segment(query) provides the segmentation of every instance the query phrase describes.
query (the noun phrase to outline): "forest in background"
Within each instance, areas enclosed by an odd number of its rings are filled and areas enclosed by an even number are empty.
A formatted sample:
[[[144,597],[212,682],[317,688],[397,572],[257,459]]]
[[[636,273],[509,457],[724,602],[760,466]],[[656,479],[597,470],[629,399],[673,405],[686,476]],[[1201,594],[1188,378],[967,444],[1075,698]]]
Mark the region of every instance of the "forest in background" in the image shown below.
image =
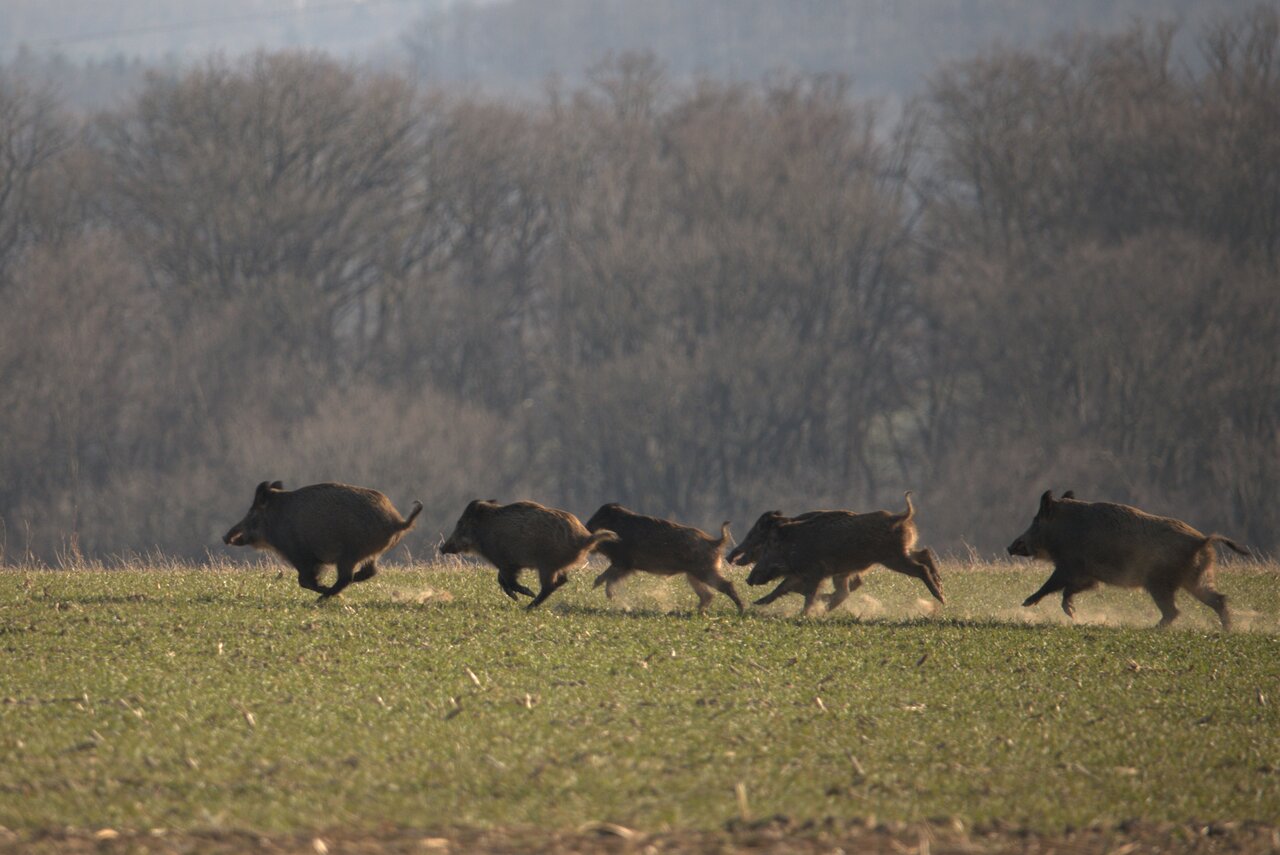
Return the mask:
[[[0,78],[0,542],[3,560],[151,550],[200,557],[243,512],[258,481],[340,480],[379,488],[403,509],[416,497],[427,507],[408,545],[425,554],[471,498],[532,498],[586,515],[607,500],[712,528],[731,518],[740,537],[763,509],[898,508],[912,488],[924,541],[942,551],[996,552],[1026,525],[1044,488],[1141,506],[1274,552],[1280,538],[1280,12],[1266,7],[1187,33],[1153,21],[1117,33],[1065,36],[1031,49],[993,48],[938,66],[906,109],[889,114],[838,74],[774,73],[754,82],[674,79],[653,54],[618,54],[534,103],[514,103],[312,53],[272,52],[150,76],[118,107],[86,117],[10,67]],[[1174,39],[1192,38],[1198,62],[1175,60]]]

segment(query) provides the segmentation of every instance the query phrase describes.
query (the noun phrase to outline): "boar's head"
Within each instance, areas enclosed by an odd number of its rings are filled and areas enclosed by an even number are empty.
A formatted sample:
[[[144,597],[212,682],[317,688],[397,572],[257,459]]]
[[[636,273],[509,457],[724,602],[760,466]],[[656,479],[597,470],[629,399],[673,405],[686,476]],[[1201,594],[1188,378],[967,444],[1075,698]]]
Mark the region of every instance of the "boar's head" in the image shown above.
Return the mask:
[[[1059,502],[1053,498],[1052,490],[1047,490],[1041,497],[1039,509],[1028,529],[1016,538],[1007,548],[1009,555],[1048,559],[1048,533],[1053,525]]]
[[[281,481],[270,482],[264,481],[257,486],[251,507],[243,519],[233,526],[223,537],[223,542],[228,545],[260,547],[266,545],[267,509],[275,495],[283,491],[283,486]]]
[[[611,523],[621,516],[622,506],[617,503],[609,503],[600,507],[585,523],[587,530],[593,533],[602,530],[612,530]]]
[[[758,561],[772,535],[787,519],[779,510],[765,512],[760,516],[741,543],[734,547],[725,558],[727,563],[742,566]]]
[[[470,502],[457,522],[453,531],[446,541],[439,548],[440,554],[454,554],[473,553],[478,551],[481,532],[489,513],[498,506],[494,500],[485,501],[477,499]]]

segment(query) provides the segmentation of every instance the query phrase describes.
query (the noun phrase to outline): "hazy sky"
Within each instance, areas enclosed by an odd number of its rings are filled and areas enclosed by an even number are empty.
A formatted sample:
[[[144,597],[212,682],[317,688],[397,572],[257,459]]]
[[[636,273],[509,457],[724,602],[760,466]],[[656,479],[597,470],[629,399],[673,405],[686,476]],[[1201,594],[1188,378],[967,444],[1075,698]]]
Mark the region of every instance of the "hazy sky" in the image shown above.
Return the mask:
[[[261,48],[304,47],[344,54],[369,52],[382,44],[394,43],[413,21],[459,4],[484,5],[494,0],[0,0],[0,52],[8,59],[22,44],[37,52],[57,51],[76,58],[122,55],[150,59],[172,54],[206,53],[213,50],[234,54]]]

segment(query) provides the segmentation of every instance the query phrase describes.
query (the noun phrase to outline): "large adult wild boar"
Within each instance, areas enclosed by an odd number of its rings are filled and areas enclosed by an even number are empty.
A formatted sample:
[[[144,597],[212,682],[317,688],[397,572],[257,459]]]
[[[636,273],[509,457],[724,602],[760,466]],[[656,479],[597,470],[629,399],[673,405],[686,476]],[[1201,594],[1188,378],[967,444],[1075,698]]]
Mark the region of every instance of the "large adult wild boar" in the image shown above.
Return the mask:
[[[718,590],[730,598],[741,613],[744,607],[732,583],[721,575],[721,552],[728,538],[729,521],[723,522],[718,540],[694,527],[634,512],[614,502],[600,507],[585,524],[590,532],[613,531],[619,540],[600,544],[598,551],[610,560],[610,566],[596,578],[593,588],[605,584],[607,597],[612,600],[617,583],[638,570],[665,576],[683,574],[699,598],[699,612],[705,612],[713,598],[712,590]]]
[[[533,597],[527,608],[535,608],[567,581],[568,570],[582,563],[600,544],[618,539],[611,531],[589,532],[573,514],[529,501],[521,501],[506,505],[476,499],[467,506],[448,539],[440,548],[442,554],[470,553],[484,558],[498,568],[498,582],[503,592],[514,601],[517,594]],[[518,582],[519,571],[525,568],[534,568],[539,572],[540,590],[537,595]]]
[[[1225,597],[1213,588],[1215,554],[1212,544],[1217,541],[1244,555],[1250,552],[1220,534],[1205,535],[1180,520],[1152,515],[1130,506],[1101,502],[1086,502],[1065,497],[1056,501],[1049,490],[1041,496],[1039,509],[1029,528],[1008,546],[1009,554],[1051,561],[1055,567],[1046,583],[1022,603],[1030,607],[1052,592],[1062,591],[1062,609],[1074,619],[1073,596],[1103,583],[1126,587],[1142,587],[1152,596],[1161,613],[1160,627],[1169,625],[1179,614],[1175,601],[1176,591],[1182,587],[1216,612],[1225,630],[1231,626]]]
[[[835,608],[862,583],[862,574],[875,563],[921,580],[938,602],[945,602],[935,558],[928,549],[913,549],[919,536],[914,520],[915,510],[907,492],[905,512],[896,514],[885,511],[858,513],[843,511],[812,512],[791,520],[774,511],[762,516],[744,542],[730,555],[741,564],[755,557],[756,564],[747,580],[750,585],[762,585],[780,578],[784,580],[774,591],[757,602],[765,604],[787,593],[802,593],[805,598],[804,613],[811,612],[823,579],[831,576],[837,589],[828,599],[828,609]]]
[[[771,535],[778,527],[786,523],[803,521],[826,515],[840,515],[852,512],[841,510],[824,510],[807,512],[794,517],[787,517],[778,510],[765,512],[758,518],[745,537],[725,558],[726,562],[740,566],[757,564],[763,557]],[[800,577],[787,572],[773,591],[753,601],[755,605],[767,605],[788,593],[803,593],[803,584]],[[834,610],[848,597],[851,591],[848,572],[832,575],[834,592],[826,597],[827,610]]]
[[[224,535],[224,543],[235,546],[248,546],[274,552],[296,568],[300,587],[321,593],[322,598],[335,595],[353,582],[365,581],[377,574],[376,558],[397,544],[422,510],[421,502],[415,502],[409,517],[403,519],[385,495],[375,490],[336,483],[320,483],[287,492],[280,481],[263,481],[256,489],[251,507],[245,517]],[[318,572],[323,565],[335,565],[337,577],[333,585],[326,587],[318,583]]]

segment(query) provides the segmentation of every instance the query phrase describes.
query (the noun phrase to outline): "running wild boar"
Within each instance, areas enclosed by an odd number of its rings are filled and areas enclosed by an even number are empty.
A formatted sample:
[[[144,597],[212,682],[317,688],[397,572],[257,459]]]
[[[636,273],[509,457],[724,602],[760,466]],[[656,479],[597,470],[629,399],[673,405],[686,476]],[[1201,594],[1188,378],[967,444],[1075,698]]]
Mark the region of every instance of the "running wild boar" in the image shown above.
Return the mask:
[[[467,506],[448,539],[439,549],[442,554],[473,553],[492,563],[498,569],[498,582],[503,592],[514,601],[518,593],[533,598],[527,608],[535,608],[567,581],[568,570],[582,563],[589,553],[604,543],[616,540],[617,536],[611,531],[589,532],[573,514],[525,500],[506,505],[476,499]],[[537,595],[517,581],[519,573],[524,567],[538,570],[541,588]]]
[[[729,522],[723,522],[718,540],[698,529],[663,519],[636,513],[613,502],[600,507],[585,525],[590,532],[613,531],[620,539],[600,544],[598,551],[611,561],[609,567],[596,578],[593,588],[605,584],[606,596],[612,600],[617,584],[637,570],[665,576],[684,574],[699,599],[699,613],[705,613],[717,590],[728,596],[742,614],[744,607],[732,583],[721,575],[721,552],[728,538]]]
[[[245,517],[223,536],[224,543],[235,546],[248,546],[274,552],[297,569],[300,587],[318,592],[325,598],[335,595],[353,582],[363,582],[377,573],[376,558],[397,544],[422,510],[422,503],[415,501],[409,517],[403,518],[384,494],[375,490],[335,483],[320,483],[287,492],[280,481],[263,481],[256,489],[251,507]],[[325,565],[335,565],[338,575],[333,585],[325,587],[318,583],[319,569]]]
[[[1238,553],[1249,555],[1248,551],[1220,534],[1205,535],[1179,520],[1148,514],[1136,508],[1114,503],[1077,501],[1073,498],[1054,499],[1051,490],[1042,494],[1039,509],[1029,528],[1009,545],[1008,554],[1053,562],[1055,568],[1043,586],[1022,603],[1030,607],[1049,594],[1062,590],[1062,609],[1074,619],[1073,596],[1103,583],[1126,587],[1142,587],[1152,596],[1162,615],[1158,625],[1164,628],[1178,616],[1174,595],[1180,587],[1214,610],[1225,630],[1231,627],[1225,597],[1213,588],[1215,554],[1212,544],[1219,541]]]
[[[776,511],[763,514],[739,547],[730,554],[739,565],[756,561],[747,583],[760,586],[781,577],[781,585],[756,603],[764,605],[788,593],[802,593],[805,598],[804,613],[811,613],[822,581],[831,576],[836,589],[827,599],[828,611],[837,607],[862,584],[862,573],[876,563],[921,580],[938,602],[945,602],[935,556],[927,549],[913,549],[919,536],[914,521],[914,507],[907,492],[905,512],[898,514],[882,511],[855,513],[847,511],[816,511],[791,519]]]
[[[786,517],[778,510],[766,512],[759,517],[746,536],[726,557],[727,563],[745,566],[757,563],[763,555],[771,533],[784,523],[803,521],[827,514],[834,515],[850,513],[846,511],[831,510],[813,511],[793,517]],[[785,575],[773,591],[754,601],[755,605],[766,605],[789,593],[802,593],[799,576]],[[850,595],[849,574],[837,574],[832,577],[834,592],[826,597],[828,611],[836,608]]]

